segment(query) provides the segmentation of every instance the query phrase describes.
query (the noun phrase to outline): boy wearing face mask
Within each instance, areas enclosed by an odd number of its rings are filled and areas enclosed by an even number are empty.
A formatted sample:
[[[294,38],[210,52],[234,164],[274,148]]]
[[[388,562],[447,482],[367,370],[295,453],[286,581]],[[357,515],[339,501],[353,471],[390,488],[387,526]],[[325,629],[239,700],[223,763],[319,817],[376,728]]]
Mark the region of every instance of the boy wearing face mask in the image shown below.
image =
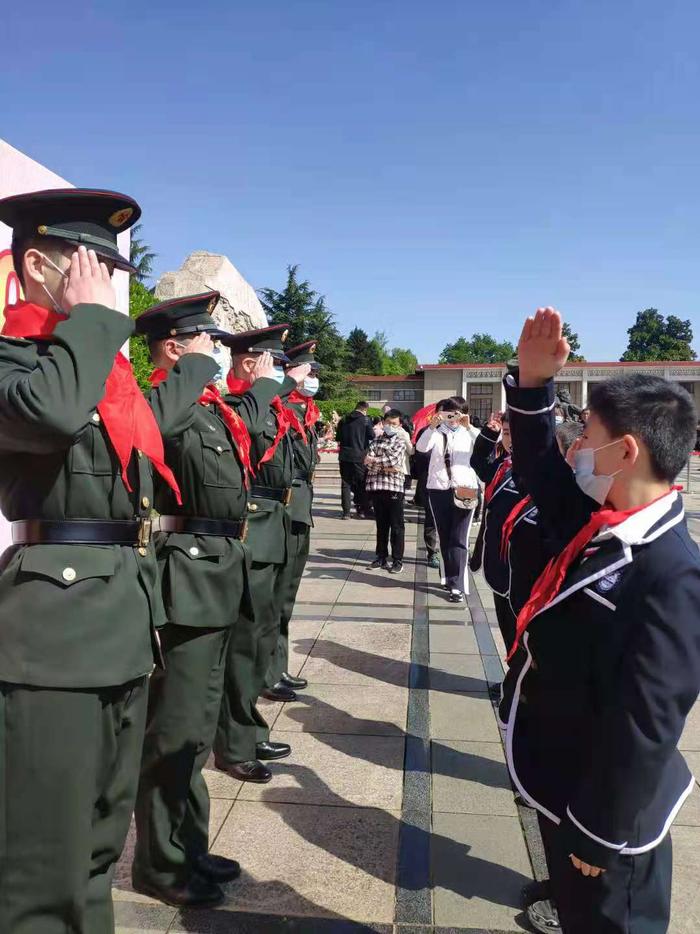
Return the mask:
[[[285,350],[288,361],[287,370],[306,364],[311,370],[300,386],[287,397],[286,404],[295,416],[295,424],[291,430],[294,461],[292,496],[289,508],[290,525],[287,546],[288,557],[280,586],[281,594],[280,623],[277,641],[265,679],[266,690],[275,691],[303,690],[308,684],[306,679],[291,675],[288,670],[289,656],[289,625],[309,552],[311,531],[313,524],[312,510],[314,473],[319,460],[316,424],[321,414],[314,400],[319,388],[318,365],[315,360],[316,342],[311,341]],[[269,740],[269,730],[259,730],[258,742]]]
[[[669,923],[671,870],[670,825],[695,783],[676,745],[700,688],[700,556],[685,526],[682,499],[672,485],[692,448],[696,413],[689,394],[679,386],[655,377],[632,375],[596,384],[590,393],[590,414],[571,471],[557,448],[554,433],[554,379],[569,355],[559,313],[546,307],[526,321],[519,345],[519,372],[505,377],[517,469],[545,520],[568,544],[554,557],[536,583],[517,620],[516,646],[523,645],[526,656],[509,713],[506,742],[509,770],[519,791],[539,813],[552,889],[563,930],[570,934],[597,932],[663,934]]]
[[[296,695],[288,688],[265,692],[265,678],[277,640],[291,522],[289,513],[294,473],[294,454],[291,434],[295,420],[286,410],[286,399],[310,374],[309,364],[299,364],[284,372],[286,358],[283,347],[288,331],[286,324],[225,336],[221,342],[231,350],[232,367],[227,377],[228,393],[224,400],[245,419],[246,400],[261,356],[272,355],[275,365],[271,377],[278,383],[277,392],[256,423],[247,424],[251,439],[250,457],[254,478],[248,490],[248,543],[252,561],[248,576],[250,604],[244,603],[238,623],[233,629],[227,650],[224,692],[214,746],[216,766],[239,780],[266,784],[273,774],[263,762],[288,756],[291,750],[288,744],[257,740],[260,732],[267,730],[267,724],[255,704],[260,694],[273,694],[277,700],[294,700]]]
[[[387,570],[393,574],[402,573],[405,541],[404,506],[404,467],[406,443],[401,434],[401,412],[390,408],[384,415],[383,424],[384,430],[381,436],[371,442],[365,461],[367,469],[367,491],[374,503],[376,530],[376,557],[369,568]],[[389,547],[391,542],[391,561],[389,561]]]
[[[149,713],[135,813],[137,834],[132,875],[134,889],[174,906],[211,907],[224,901],[220,885],[241,873],[237,862],[208,854],[209,795],[201,772],[212,747],[222,696],[226,648],[232,626],[238,623],[242,601],[246,595],[250,551],[245,543],[248,487],[252,481],[248,425],[254,433],[262,424],[280,385],[273,379],[273,358],[261,355],[251,386],[236,410],[226,404],[219,387],[221,353],[215,354],[214,340],[229,336],[218,329],[211,315],[220,295],[217,291],[173,299],[151,307],[136,320],[136,332],[145,336],[154,365],[150,402],[165,440],[165,456],[185,495],[180,508],[166,485],[157,486],[155,504],[158,513],[156,543],[168,623],[159,632],[166,667],[151,677]]]

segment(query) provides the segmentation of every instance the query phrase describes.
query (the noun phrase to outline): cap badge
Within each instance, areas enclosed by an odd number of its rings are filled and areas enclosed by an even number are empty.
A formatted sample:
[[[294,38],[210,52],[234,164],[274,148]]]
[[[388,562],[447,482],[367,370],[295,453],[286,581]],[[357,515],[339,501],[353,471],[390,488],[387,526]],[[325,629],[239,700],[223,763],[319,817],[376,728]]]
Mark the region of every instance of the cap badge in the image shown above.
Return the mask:
[[[119,227],[129,220],[133,213],[133,208],[127,207],[114,212],[108,219],[108,223],[115,228]]]
[[[281,336],[281,342],[283,342],[283,343],[287,340],[289,332],[286,328]]]
[[[316,351],[317,346],[316,343],[313,343],[309,349],[311,353],[315,353]]]
[[[218,302],[218,298],[214,297],[209,302],[207,308],[207,313],[211,315]]]

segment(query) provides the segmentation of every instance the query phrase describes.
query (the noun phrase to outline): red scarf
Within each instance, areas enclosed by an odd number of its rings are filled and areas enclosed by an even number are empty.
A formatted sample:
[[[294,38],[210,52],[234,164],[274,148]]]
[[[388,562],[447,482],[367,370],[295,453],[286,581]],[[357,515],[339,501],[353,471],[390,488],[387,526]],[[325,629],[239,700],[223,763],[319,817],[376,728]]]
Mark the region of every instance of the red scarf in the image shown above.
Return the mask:
[[[492,480],[486,488],[484,493],[485,503],[488,504],[504,478],[507,472],[511,469],[512,463],[511,457],[507,456],[499,466]]]
[[[211,404],[218,406],[219,412],[233,439],[240,460],[244,469],[244,478],[245,486],[249,487],[249,477],[253,475],[250,455],[251,451],[251,440],[246,426],[242,419],[232,407],[226,404],[218,388],[212,384],[208,384],[204,389],[198,400],[199,404],[204,406]],[[149,378],[151,385],[155,388],[168,376],[168,372],[161,368],[156,368]]]
[[[593,513],[588,522],[579,531],[559,555],[551,559],[533,586],[530,598],[521,610],[517,618],[515,639],[507,657],[509,661],[516,651],[522,635],[534,617],[554,600],[559,593],[569,569],[572,564],[602,527],[612,528],[651,504],[647,503],[642,506],[624,511],[616,511],[610,507],[605,507]],[[651,502],[654,502],[669,494],[665,493]]]
[[[502,529],[500,550],[502,560],[506,560],[509,542],[513,531],[514,525],[525,509],[532,505],[532,497],[527,495],[516,504],[509,514],[504,523]]]
[[[158,473],[175,494],[178,504],[182,504],[180,490],[174,475],[165,462],[163,442],[157,422],[134,377],[129,361],[120,352],[116,355],[112,369],[106,380],[104,395],[97,408],[110,442],[120,462],[122,479],[127,490],[133,492],[127,476],[127,469],[134,449],[142,451],[148,458]],[[22,301],[5,309],[5,321],[2,331],[2,335],[32,339],[49,340],[57,324],[67,319],[64,315],[28,302]]]
[[[277,396],[272,399],[271,405],[277,415],[277,434],[272,444],[263,455],[258,463],[257,468],[272,459],[281,441],[290,429],[289,410],[284,408],[280,398]],[[227,377],[227,385],[231,395],[242,395],[250,389],[252,385],[250,382],[234,377],[231,370]]]
[[[306,406],[304,421],[304,427],[307,429],[314,426],[321,416],[320,410],[314,401],[309,397],[303,396],[298,390],[294,390],[288,397],[288,402]]]

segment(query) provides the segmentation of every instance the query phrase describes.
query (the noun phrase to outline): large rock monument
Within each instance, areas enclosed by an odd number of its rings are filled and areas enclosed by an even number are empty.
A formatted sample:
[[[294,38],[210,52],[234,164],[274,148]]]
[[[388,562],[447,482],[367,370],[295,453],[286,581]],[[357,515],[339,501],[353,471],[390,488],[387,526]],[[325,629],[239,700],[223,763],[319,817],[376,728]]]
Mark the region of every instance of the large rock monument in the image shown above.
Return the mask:
[[[265,314],[253,287],[246,281],[226,256],[205,251],[196,251],[189,255],[178,271],[165,273],[156,284],[155,295],[161,301],[211,290],[220,291],[221,298],[214,311],[213,316],[219,326],[234,333],[267,326]]]

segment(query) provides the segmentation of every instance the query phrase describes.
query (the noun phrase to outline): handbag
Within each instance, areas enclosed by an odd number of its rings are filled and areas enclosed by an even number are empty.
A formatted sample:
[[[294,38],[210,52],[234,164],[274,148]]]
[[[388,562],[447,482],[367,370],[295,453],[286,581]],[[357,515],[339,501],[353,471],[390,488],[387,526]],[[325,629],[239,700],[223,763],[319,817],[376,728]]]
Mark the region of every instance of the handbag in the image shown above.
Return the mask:
[[[454,505],[459,508],[465,510],[474,510],[478,503],[478,489],[474,488],[467,488],[467,494],[464,498],[457,496],[456,490],[452,487]],[[443,434],[443,453],[445,465],[449,481],[451,485],[453,481],[452,472],[451,456],[448,450],[448,441],[447,436]]]

